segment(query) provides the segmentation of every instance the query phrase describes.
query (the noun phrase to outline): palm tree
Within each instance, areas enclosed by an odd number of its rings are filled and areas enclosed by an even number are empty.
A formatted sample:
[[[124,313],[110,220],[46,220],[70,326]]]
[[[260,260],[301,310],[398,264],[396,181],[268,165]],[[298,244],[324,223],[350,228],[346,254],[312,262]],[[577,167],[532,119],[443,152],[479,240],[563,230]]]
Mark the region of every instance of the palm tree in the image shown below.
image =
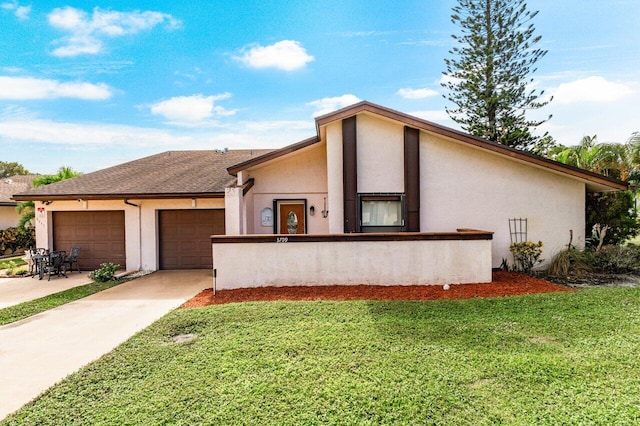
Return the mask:
[[[637,183],[640,179],[640,132],[634,132],[625,144],[615,143],[597,143],[597,136],[585,136],[578,145],[569,147],[561,146],[551,151],[550,156],[554,160],[625,181],[631,181]]]
[[[74,171],[72,168],[64,166],[59,169],[57,174],[53,175],[43,175],[34,179],[31,186],[34,188],[68,179],[82,175],[82,173]],[[33,226],[33,220],[35,217],[35,205],[33,201],[25,201],[19,203],[16,207],[16,209],[21,216],[18,226],[20,228],[28,228]]]
[[[578,145],[568,147],[564,146],[560,146],[552,150],[550,154],[551,158],[562,163],[571,165],[600,174],[603,168],[602,159],[603,153],[600,152],[600,146],[597,142],[597,135],[592,136],[584,136]]]

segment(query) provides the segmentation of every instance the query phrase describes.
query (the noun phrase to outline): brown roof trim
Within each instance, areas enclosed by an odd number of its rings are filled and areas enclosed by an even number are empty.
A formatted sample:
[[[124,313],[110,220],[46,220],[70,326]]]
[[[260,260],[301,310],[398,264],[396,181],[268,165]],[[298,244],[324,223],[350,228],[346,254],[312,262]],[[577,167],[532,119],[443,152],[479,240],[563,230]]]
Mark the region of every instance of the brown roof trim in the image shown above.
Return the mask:
[[[45,195],[26,195],[17,194],[12,197],[13,200],[20,201],[38,201],[75,200],[79,199],[88,200],[113,200],[136,199],[165,199],[218,198],[224,198],[225,193],[187,193],[141,194],[131,193],[133,194],[67,194]]]
[[[235,175],[242,170],[277,158],[313,144],[320,142],[320,127],[335,121],[350,117],[362,112],[373,113],[400,122],[407,126],[434,133],[483,149],[515,159],[611,188],[618,190],[629,190],[629,184],[625,182],[542,157],[477,137],[388,108],[366,101],[362,101],[355,104],[322,116],[316,117],[317,136],[305,140],[242,163],[233,166],[227,169],[231,175]]]
[[[342,242],[365,241],[419,241],[430,240],[434,241],[453,240],[493,240],[493,232],[467,229],[461,229],[456,232],[409,232],[387,233],[357,233],[335,234],[296,234],[250,235],[224,236],[216,235],[211,236],[212,243],[277,243],[282,244],[304,242]]]
[[[227,170],[230,175],[237,176],[238,172],[243,170],[294,152],[316,143],[320,141],[319,136],[315,136],[296,143],[277,150],[272,151],[268,153],[250,160],[228,167]]]
[[[245,196],[249,190],[253,187],[255,183],[255,179],[254,178],[250,178],[245,184],[241,186],[243,189],[243,196]]]
[[[454,139],[490,151],[556,171],[616,189],[625,190],[629,188],[629,184],[622,181],[551,160],[537,155],[515,149],[501,144],[470,135],[466,133],[443,126],[388,108],[365,101],[316,118],[316,128],[334,121],[343,119],[362,112],[370,112],[394,120],[399,121],[406,125]]]

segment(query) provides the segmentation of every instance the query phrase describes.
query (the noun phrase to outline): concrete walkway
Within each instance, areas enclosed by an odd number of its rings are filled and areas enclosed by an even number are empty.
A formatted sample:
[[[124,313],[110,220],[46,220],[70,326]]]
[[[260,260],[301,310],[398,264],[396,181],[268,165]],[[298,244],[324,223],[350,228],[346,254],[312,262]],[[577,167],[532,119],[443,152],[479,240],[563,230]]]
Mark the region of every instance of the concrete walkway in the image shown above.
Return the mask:
[[[196,271],[160,271],[20,321],[0,327],[0,420],[37,396],[45,390],[71,373],[115,348],[133,335],[212,284],[212,274],[210,270]]]
[[[88,277],[88,273],[67,272],[68,278],[53,276],[49,282],[46,277],[41,280],[37,277],[5,278],[0,279],[0,309],[43,297],[55,293],[93,282]]]

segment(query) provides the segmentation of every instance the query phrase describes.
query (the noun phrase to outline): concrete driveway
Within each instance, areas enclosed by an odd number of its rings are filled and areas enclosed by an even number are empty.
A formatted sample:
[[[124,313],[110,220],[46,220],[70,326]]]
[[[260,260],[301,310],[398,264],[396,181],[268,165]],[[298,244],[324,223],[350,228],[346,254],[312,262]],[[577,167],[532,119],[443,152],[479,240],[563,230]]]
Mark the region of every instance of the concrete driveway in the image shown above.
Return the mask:
[[[19,304],[28,301],[36,299],[74,287],[80,286],[92,282],[88,277],[88,273],[68,272],[67,278],[61,277],[52,277],[49,282],[46,277],[40,281],[38,277],[4,278],[0,279],[0,309]]]
[[[212,284],[212,274],[210,270],[195,270],[191,271],[161,271],[134,280],[82,299],[5,326],[0,328],[0,420],[37,396],[52,385],[121,344],[133,335]]]

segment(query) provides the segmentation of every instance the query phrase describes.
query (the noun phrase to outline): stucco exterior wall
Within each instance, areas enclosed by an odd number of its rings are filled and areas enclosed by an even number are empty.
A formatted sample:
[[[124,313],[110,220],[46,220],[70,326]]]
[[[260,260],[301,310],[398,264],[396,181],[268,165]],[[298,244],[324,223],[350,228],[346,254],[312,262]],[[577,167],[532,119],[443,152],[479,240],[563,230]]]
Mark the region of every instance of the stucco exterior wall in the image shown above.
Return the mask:
[[[268,286],[321,285],[428,285],[485,282],[491,282],[491,240],[405,241],[259,243],[213,243],[213,255],[217,289],[227,289]],[[257,263],[251,259],[261,259]]]
[[[0,206],[0,231],[12,227],[16,227],[20,219],[21,214],[20,216],[17,212],[15,206]]]
[[[573,230],[573,244],[584,245],[584,231],[585,185],[581,181],[504,157],[421,131],[420,140],[420,231],[425,232],[451,231],[460,228],[485,229],[494,233],[492,266],[499,267],[503,257],[511,260],[508,218],[528,218],[528,239],[534,241],[541,240],[544,244],[542,257],[547,260],[569,243],[569,230]],[[404,128],[395,122],[366,114],[359,114],[357,118],[358,192],[403,192],[404,167],[403,154]],[[342,123],[338,121],[326,125],[328,182],[330,219],[329,233],[343,233]]]
[[[364,114],[357,116],[357,184],[359,193],[402,193],[404,189],[404,126],[399,124]]]
[[[254,185],[245,197],[247,233],[264,234],[273,234],[273,227],[262,226],[261,214],[262,208],[273,208],[273,199],[307,199],[307,205],[306,225],[308,233],[327,233],[329,229],[329,222],[327,218],[323,218],[321,212],[324,208],[324,204],[327,197],[327,168],[326,149],[324,144],[318,144],[299,153],[294,153],[289,157],[275,163],[249,171],[249,178],[254,178]],[[309,208],[314,205],[315,215],[310,215]]]
[[[159,262],[158,255],[158,234],[157,211],[175,209],[193,209],[192,199],[147,199],[143,200],[129,199],[130,202],[139,206],[137,207],[125,204],[123,200],[89,200],[85,202],[71,201],[54,201],[49,206],[36,202],[36,209],[43,208],[43,212],[36,212],[36,246],[53,249],[53,241],[52,212],[57,211],[103,211],[107,210],[124,211],[125,215],[125,221],[126,269],[131,270],[157,270]],[[224,209],[224,199],[196,199],[196,209]]]
[[[584,245],[585,211],[585,185],[580,181],[508,159],[422,132],[420,145],[421,189],[421,230],[426,231],[444,231],[461,228],[485,229],[494,232],[492,265],[498,267],[503,257],[512,260],[509,250],[510,240],[508,218],[526,218],[528,222],[528,240],[543,242],[543,258],[548,260],[569,243],[569,231],[573,229],[573,244]]]
[[[328,205],[329,233],[338,234],[344,232],[343,180],[342,139],[342,123],[338,121],[329,124],[326,128],[326,145],[327,167]]]

